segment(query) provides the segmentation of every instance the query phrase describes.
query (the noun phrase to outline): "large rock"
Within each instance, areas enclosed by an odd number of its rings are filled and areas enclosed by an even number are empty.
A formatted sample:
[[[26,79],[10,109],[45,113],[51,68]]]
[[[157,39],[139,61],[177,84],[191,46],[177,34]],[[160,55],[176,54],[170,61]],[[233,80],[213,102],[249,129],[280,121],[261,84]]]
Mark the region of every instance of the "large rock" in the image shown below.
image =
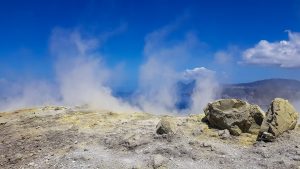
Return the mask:
[[[244,101],[236,99],[222,99],[208,104],[204,111],[206,116],[204,118],[209,124],[212,127],[224,130],[224,129],[228,129],[232,135],[239,135],[243,132],[259,134],[258,133],[261,125],[264,118],[264,113],[259,106],[250,104]]]
[[[266,118],[263,121],[257,140],[268,141],[272,141],[278,136],[284,132],[288,130],[292,130],[296,127],[298,118],[298,114],[293,106],[286,100],[279,98],[275,98],[272,102],[266,114]]]

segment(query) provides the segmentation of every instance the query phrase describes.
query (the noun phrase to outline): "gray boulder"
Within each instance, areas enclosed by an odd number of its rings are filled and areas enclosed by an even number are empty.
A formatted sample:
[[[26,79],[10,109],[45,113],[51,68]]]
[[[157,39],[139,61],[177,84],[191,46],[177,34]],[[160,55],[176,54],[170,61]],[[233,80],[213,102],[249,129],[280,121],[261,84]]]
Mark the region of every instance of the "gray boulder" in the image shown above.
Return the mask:
[[[221,129],[221,130],[228,129],[231,135],[239,135],[243,132],[249,133],[258,134],[261,125],[264,118],[264,113],[259,106],[250,104],[244,101],[236,99],[222,99],[208,104],[204,110],[205,114],[204,121],[207,121],[211,127]]]
[[[284,132],[288,130],[292,130],[296,127],[298,118],[298,114],[293,106],[287,100],[279,98],[275,98],[272,102],[266,114],[266,116],[262,123],[260,131],[257,138],[258,141],[274,141],[274,139]]]

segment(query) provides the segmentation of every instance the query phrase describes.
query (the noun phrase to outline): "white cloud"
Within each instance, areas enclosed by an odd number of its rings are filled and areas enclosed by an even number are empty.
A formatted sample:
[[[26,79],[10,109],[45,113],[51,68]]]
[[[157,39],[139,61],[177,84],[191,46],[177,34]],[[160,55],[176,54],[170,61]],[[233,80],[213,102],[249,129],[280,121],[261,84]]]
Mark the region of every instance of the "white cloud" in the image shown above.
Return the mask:
[[[199,77],[203,77],[210,76],[215,74],[215,71],[210,70],[204,67],[197,67],[193,69],[189,69],[185,70],[183,74],[185,80],[186,79],[198,79]]]
[[[288,40],[284,40],[277,42],[269,42],[265,40],[261,40],[255,47],[251,48],[248,49],[243,52],[243,63],[251,64],[264,65],[278,65],[279,67],[286,68],[293,68],[300,67],[300,33],[292,32],[288,31]]]

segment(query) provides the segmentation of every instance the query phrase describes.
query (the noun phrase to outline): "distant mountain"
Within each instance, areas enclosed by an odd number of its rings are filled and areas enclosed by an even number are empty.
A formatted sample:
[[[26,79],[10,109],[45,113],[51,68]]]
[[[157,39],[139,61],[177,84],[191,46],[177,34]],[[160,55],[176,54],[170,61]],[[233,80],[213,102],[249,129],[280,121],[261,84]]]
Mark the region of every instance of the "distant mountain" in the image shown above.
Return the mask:
[[[288,79],[268,79],[266,80],[262,80],[249,83],[231,84],[223,85],[222,88],[221,98],[238,98],[246,100],[251,103],[257,104],[261,106],[261,107],[265,109],[275,97],[279,97],[287,99],[291,101],[300,100],[300,81]]]
[[[217,99],[228,98],[236,98],[248,101],[250,103],[254,104],[258,104],[261,108],[266,109],[273,99],[277,97],[284,98],[293,101],[300,100],[300,81],[288,79],[268,79],[248,83],[230,84],[225,84],[221,85],[221,90],[220,94]],[[189,83],[178,82],[178,89],[180,99],[176,106],[180,109],[183,109],[188,107],[190,103],[190,98],[192,94],[195,82],[193,81]]]

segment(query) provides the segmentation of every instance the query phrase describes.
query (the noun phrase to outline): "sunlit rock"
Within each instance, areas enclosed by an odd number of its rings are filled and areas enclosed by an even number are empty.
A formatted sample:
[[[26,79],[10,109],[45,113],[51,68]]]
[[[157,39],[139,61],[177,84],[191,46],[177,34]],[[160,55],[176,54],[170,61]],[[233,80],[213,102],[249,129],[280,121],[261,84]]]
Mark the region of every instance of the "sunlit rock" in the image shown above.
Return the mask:
[[[222,99],[208,104],[204,111],[206,116],[205,116],[204,120],[206,120],[209,124],[212,127],[224,130],[224,129],[228,129],[232,135],[239,135],[243,132],[250,133],[258,133],[259,129],[264,117],[264,112],[260,108],[260,107],[256,105],[252,105],[244,101],[236,99]]]
[[[257,140],[268,141],[272,141],[278,136],[284,132],[288,130],[291,130],[295,128],[297,123],[298,118],[298,114],[293,106],[286,100],[279,98],[275,98],[272,102],[266,114],[266,116],[262,124]]]

